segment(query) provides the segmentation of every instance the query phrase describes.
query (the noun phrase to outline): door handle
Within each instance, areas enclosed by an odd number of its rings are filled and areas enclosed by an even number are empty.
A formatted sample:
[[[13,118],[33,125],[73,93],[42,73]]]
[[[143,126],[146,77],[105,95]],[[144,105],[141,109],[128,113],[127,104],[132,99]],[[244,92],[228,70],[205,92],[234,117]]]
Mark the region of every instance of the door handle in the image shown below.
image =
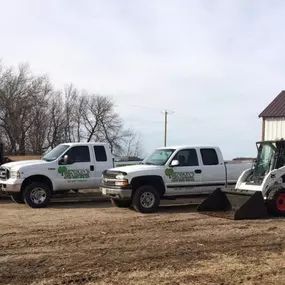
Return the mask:
[[[94,171],[94,165],[91,165],[90,167],[90,171]]]
[[[198,174],[198,173],[202,173],[202,170],[198,169],[197,168],[194,172]]]

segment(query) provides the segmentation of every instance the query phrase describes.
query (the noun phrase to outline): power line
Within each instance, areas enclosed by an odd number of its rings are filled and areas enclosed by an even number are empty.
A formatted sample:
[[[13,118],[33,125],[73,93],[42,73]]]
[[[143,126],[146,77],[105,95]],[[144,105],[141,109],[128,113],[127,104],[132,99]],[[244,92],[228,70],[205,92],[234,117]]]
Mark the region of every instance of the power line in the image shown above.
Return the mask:
[[[170,110],[165,110],[163,111],[164,117],[164,145],[166,148],[167,142],[167,133],[168,119],[168,115],[170,115],[174,113],[174,111]],[[154,110],[158,110],[158,108],[151,106],[144,105],[128,104],[120,104],[115,106],[118,107],[124,105],[135,107],[144,108],[146,108]]]
[[[160,108],[146,105],[133,104],[119,103],[120,104],[115,104],[115,107],[123,107],[127,106],[129,107],[144,108],[150,109],[156,111],[162,110]]]

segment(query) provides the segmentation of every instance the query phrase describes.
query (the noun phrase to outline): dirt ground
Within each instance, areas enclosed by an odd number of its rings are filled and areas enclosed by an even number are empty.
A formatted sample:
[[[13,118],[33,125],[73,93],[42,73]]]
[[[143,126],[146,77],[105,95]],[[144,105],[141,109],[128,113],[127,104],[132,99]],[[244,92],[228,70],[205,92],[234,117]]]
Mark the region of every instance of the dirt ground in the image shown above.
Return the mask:
[[[108,202],[100,200],[89,203],[53,203],[46,209],[31,209],[26,206],[0,200],[0,284],[32,284],[36,285],[47,284],[56,284],[60,285],[71,284],[144,284],[149,285],[166,284],[170,285],[175,284],[285,284],[285,219],[272,219],[248,221],[235,221],[198,214],[193,206],[181,206],[161,207],[157,213],[148,215],[140,214],[128,209],[117,209]]]
[[[40,159],[40,156],[38,155],[27,155],[25,156],[8,156],[11,160],[15,161],[30,160],[35,160]]]

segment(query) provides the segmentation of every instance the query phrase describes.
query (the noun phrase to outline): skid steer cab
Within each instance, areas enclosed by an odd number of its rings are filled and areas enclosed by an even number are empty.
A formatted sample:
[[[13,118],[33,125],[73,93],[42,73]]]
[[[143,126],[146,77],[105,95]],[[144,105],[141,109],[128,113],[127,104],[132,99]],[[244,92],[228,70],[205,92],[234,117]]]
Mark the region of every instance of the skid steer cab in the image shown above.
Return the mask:
[[[270,215],[279,216],[285,216],[285,142],[282,138],[281,140],[257,142],[257,158],[250,169],[243,171],[236,184],[234,189],[218,189],[211,194],[197,207],[197,211],[205,214],[234,219],[238,220],[243,219],[256,219],[266,217]]]

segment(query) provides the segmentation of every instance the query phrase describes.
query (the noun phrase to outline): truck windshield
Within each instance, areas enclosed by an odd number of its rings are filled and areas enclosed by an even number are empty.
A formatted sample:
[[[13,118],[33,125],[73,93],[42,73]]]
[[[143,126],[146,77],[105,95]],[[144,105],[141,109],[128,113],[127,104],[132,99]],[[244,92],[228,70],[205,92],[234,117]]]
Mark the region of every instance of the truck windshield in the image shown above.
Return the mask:
[[[69,147],[69,145],[58,145],[44,156],[42,158],[43,160],[48,161],[53,161],[55,160],[65,152]]]
[[[149,156],[142,161],[142,164],[157,165],[164,165],[168,160],[175,150],[176,149],[157,149]]]
[[[263,180],[264,176],[270,171],[271,167],[274,167],[274,161],[275,157],[276,149],[275,145],[271,143],[267,143],[265,144],[260,144],[258,148],[258,155],[256,163],[254,167],[253,176],[255,182],[259,182]]]

